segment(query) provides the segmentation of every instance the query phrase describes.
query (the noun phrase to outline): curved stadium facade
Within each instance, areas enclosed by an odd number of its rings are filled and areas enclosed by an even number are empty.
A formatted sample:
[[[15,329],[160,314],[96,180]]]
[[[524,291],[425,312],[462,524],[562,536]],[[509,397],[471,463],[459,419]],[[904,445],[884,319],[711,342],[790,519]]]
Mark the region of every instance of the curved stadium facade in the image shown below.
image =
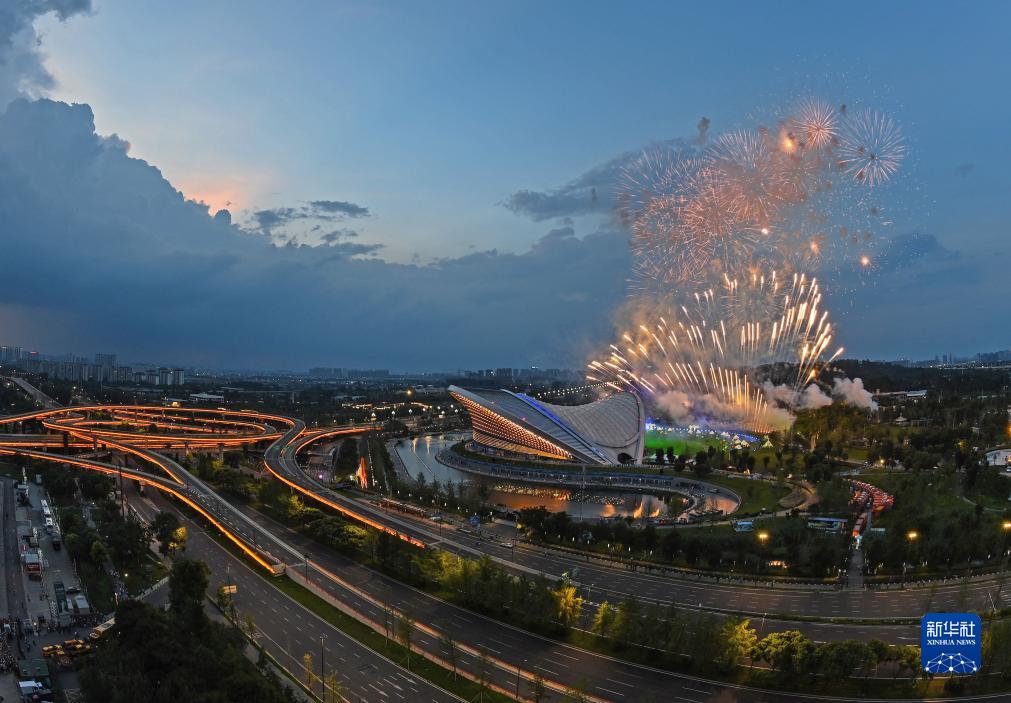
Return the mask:
[[[591,403],[575,406],[563,406],[543,403],[523,394],[504,390],[466,389],[451,385],[448,392],[465,407],[471,419],[474,443],[493,449],[538,458],[589,464],[614,465],[626,462],[641,463],[644,446],[645,410],[640,398],[632,393],[622,392]]]

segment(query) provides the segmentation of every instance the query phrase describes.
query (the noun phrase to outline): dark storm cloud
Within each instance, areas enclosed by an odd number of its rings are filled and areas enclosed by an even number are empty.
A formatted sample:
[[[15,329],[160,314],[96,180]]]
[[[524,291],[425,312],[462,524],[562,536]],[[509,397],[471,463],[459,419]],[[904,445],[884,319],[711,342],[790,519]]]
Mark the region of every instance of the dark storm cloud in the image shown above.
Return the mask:
[[[91,0],[4,0],[0,5],[0,111],[17,96],[36,96],[53,87],[53,79],[43,64],[43,56],[39,48],[39,37],[33,25],[35,20],[53,12],[62,22],[77,14],[91,12]]]
[[[247,229],[231,224],[228,217],[211,217],[205,205],[186,200],[154,167],[127,154],[120,140],[97,137],[89,106],[20,100],[0,116],[0,221],[5,232],[0,260],[0,334],[4,339],[51,349],[117,349],[125,359],[236,366],[303,368],[324,363],[366,367],[419,368],[535,364],[579,364],[611,334],[610,309],[623,298],[628,248],[621,234],[601,231],[577,237],[570,227],[556,229],[523,253],[478,252],[424,266],[388,263],[373,257],[379,245],[358,241],[350,230],[322,228],[324,244],[278,244],[268,233],[300,219],[303,206],[256,211]],[[322,212],[326,216],[345,217],[348,213]]]

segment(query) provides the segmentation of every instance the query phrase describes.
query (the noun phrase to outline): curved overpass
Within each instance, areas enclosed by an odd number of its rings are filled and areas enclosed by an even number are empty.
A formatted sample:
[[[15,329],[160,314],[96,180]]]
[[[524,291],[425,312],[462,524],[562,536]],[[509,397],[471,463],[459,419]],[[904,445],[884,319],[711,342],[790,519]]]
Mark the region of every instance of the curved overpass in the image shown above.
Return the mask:
[[[18,455],[124,477],[152,486],[179,499],[204,516],[258,564],[272,570],[301,565],[301,556],[312,553],[319,555],[303,564],[323,576],[329,587],[361,614],[378,608],[402,591],[401,607],[410,608],[424,627],[437,648],[435,623],[453,622],[453,636],[473,643],[474,652],[486,651],[496,641],[491,663],[510,676],[529,678],[535,673],[526,660],[533,653],[552,670],[548,677],[553,687],[578,683],[583,671],[592,679],[595,701],[631,700],[608,692],[613,677],[641,684],[645,690],[685,692],[688,701],[696,690],[706,697],[734,691],[741,701],[804,700],[805,696],[765,693],[627,663],[549,641],[463,610],[425,594],[365,572],[358,585],[346,583],[355,564],[325,561],[329,558],[299,535],[228,504],[176,462],[134,439],[90,434],[93,428],[76,420],[88,413],[120,412],[115,405],[40,411],[0,420],[0,426],[20,421],[42,420],[81,446],[97,444],[132,456],[153,468],[150,473],[109,463],[29,448],[32,442],[51,442],[32,436],[11,447],[0,442],[0,455]],[[437,526],[427,521],[387,513],[373,505],[330,490],[304,474],[297,462],[297,455],[316,442],[331,437],[366,431],[369,427],[335,428],[307,432],[303,421],[242,411],[189,411],[200,418],[270,425],[267,431],[245,426],[242,442],[261,442],[264,434],[278,434],[266,451],[265,464],[272,475],[301,493],[348,516],[423,547],[440,540]],[[701,600],[705,593],[725,609],[761,612],[767,589],[700,583],[676,599],[673,592],[687,589],[684,581],[586,563],[571,557],[521,548],[516,555],[491,542],[473,547],[442,539],[443,545],[459,552],[483,553],[515,568],[553,575],[578,563],[583,569],[580,579],[586,584],[598,578],[652,600]],[[886,617],[883,600],[866,591],[861,600],[836,600],[835,594],[777,590],[774,594],[786,600],[777,605],[809,614],[831,601],[848,606],[838,615],[859,614],[859,605],[875,605],[864,613]],[[179,434],[161,435],[151,441],[174,443],[181,437],[202,434],[177,416],[164,422]],[[835,625],[847,636],[871,637],[844,625]],[[139,418],[161,413],[161,408],[130,406],[141,409]],[[600,581],[593,581],[595,594],[613,590]],[[882,594],[887,602],[898,602],[904,593]],[[903,605],[922,608],[922,594]],[[553,656],[566,660],[556,668],[550,664]],[[264,542],[276,550],[276,556],[264,548]]]
[[[167,416],[180,421],[184,419],[172,409],[147,406],[121,406],[94,405],[44,410],[0,418],[0,426],[35,421],[58,435],[0,435],[0,456],[13,456],[72,466],[136,481],[176,497],[203,516],[260,566],[276,575],[284,572],[285,564],[267,549],[255,525],[177,462],[155,451],[152,446],[172,448],[192,447],[211,448],[220,446],[223,439],[231,443],[252,444],[281,434],[273,430],[246,434],[215,434],[213,441],[193,443],[191,437],[200,436],[196,425],[184,426],[179,422],[169,423],[187,431],[174,435],[150,435],[102,429],[104,420],[89,420],[89,414],[112,415],[126,411],[168,411]],[[149,465],[161,473],[151,473],[93,459],[37,450],[64,447],[113,451],[132,456],[142,464]],[[237,411],[218,411],[186,409],[186,413],[205,419],[205,415],[216,414],[218,422],[249,427],[248,418],[260,418],[278,422],[294,423],[287,418]]]

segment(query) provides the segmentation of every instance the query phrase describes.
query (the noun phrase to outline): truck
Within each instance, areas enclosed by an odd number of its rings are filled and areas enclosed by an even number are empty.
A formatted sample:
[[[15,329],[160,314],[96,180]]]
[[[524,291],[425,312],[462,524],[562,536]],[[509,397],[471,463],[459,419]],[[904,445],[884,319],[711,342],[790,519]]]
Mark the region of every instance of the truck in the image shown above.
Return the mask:
[[[54,598],[58,606],[62,605],[64,610],[66,608],[66,591],[64,583],[61,581],[56,581],[53,585]]]
[[[42,474],[38,472],[35,476],[35,484],[41,486],[43,483]]]
[[[61,533],[58,528],[53,531],[51,537],[51,541],[54,551],[60,551],[62,544],[62,537]]]

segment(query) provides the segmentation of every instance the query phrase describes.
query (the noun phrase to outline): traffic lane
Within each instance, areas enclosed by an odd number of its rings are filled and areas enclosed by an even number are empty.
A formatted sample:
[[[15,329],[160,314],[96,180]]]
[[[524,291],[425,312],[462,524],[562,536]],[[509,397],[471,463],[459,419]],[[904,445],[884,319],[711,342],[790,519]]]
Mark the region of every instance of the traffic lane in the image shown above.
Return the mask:
[[[331,596],[377,622],[382,622],[384,606],[409,613],[419,622],[451,635],[457,643],[485,652],[497,669],[493,681],[514,690],[518,666],[524,673],[519,676],[521,693],[527,690],[529,678],[526,672],[535,672],[566,687],[577,686],[604,700],[633,701],[652,693],[660,700],[689,700],[706,686],[705,694],[725,700],[728,694],[741,701],[790,700],[792,696],[749,689],[739,689],[693,677],[634,664],[583,650],[532,634],[440,600],[366,568],[349,559],[334,554],[289,529],[265,519],[267,525],[310,554],[311,560],[351,587],[342,586],[314,568],[310,568],[310,577]],[[442,645],[436,638],[419,637],[416,642],[439,657]],[[476,656],[463,657],[461,668],[479,666]],[[363,591],[367,596],[358,595],[355,590]]]
[[[932,586],[898,590],[862,589],[804,589],[715,582],[710,580],[696,580],[608,565],[559,550],[549,550],[521,543],[510,550],[490,541],[460,538],[456,529],[443,529],[437,540],[440,547],[465,556],[475,550],[506,562],[556,578],[577,567],[580,571],[575,581],[588,587],[591,594],[599,589],[619,600],[630,595],[665,603],[733,611],[753,614],[814,615],[827,618],[918,618],[932,608],[954,610],[976,609],[982,611],[1011,604],[1011,591],[995,580],[965,584],[956,581]],[[398,523],[409,523],[430,542],[438,535],[438,527],[425,520],[397,512]]]
[[[437,703],[460,701],[457,697],[414,675],[369,649],[285,595],[204,532],[203,528],[161,498],[145,497],[143,517],[150,520],[161,509],[175,512],[189,532],[185,557],[203,560],[210,569],[211,594],[216,593],[219,586],[229,583],[237,586],[236,600],[240,621],[248,611],[252,614],[260,636],[259,641],[278,661],[298,675],[303,671],[302,655],[312,653],[314,672],[320,675],[320,636],[325,634],[325,657],[328,671],[336,671],[351,697],[370,701],[381,695],[384,700],[429,701]]]

